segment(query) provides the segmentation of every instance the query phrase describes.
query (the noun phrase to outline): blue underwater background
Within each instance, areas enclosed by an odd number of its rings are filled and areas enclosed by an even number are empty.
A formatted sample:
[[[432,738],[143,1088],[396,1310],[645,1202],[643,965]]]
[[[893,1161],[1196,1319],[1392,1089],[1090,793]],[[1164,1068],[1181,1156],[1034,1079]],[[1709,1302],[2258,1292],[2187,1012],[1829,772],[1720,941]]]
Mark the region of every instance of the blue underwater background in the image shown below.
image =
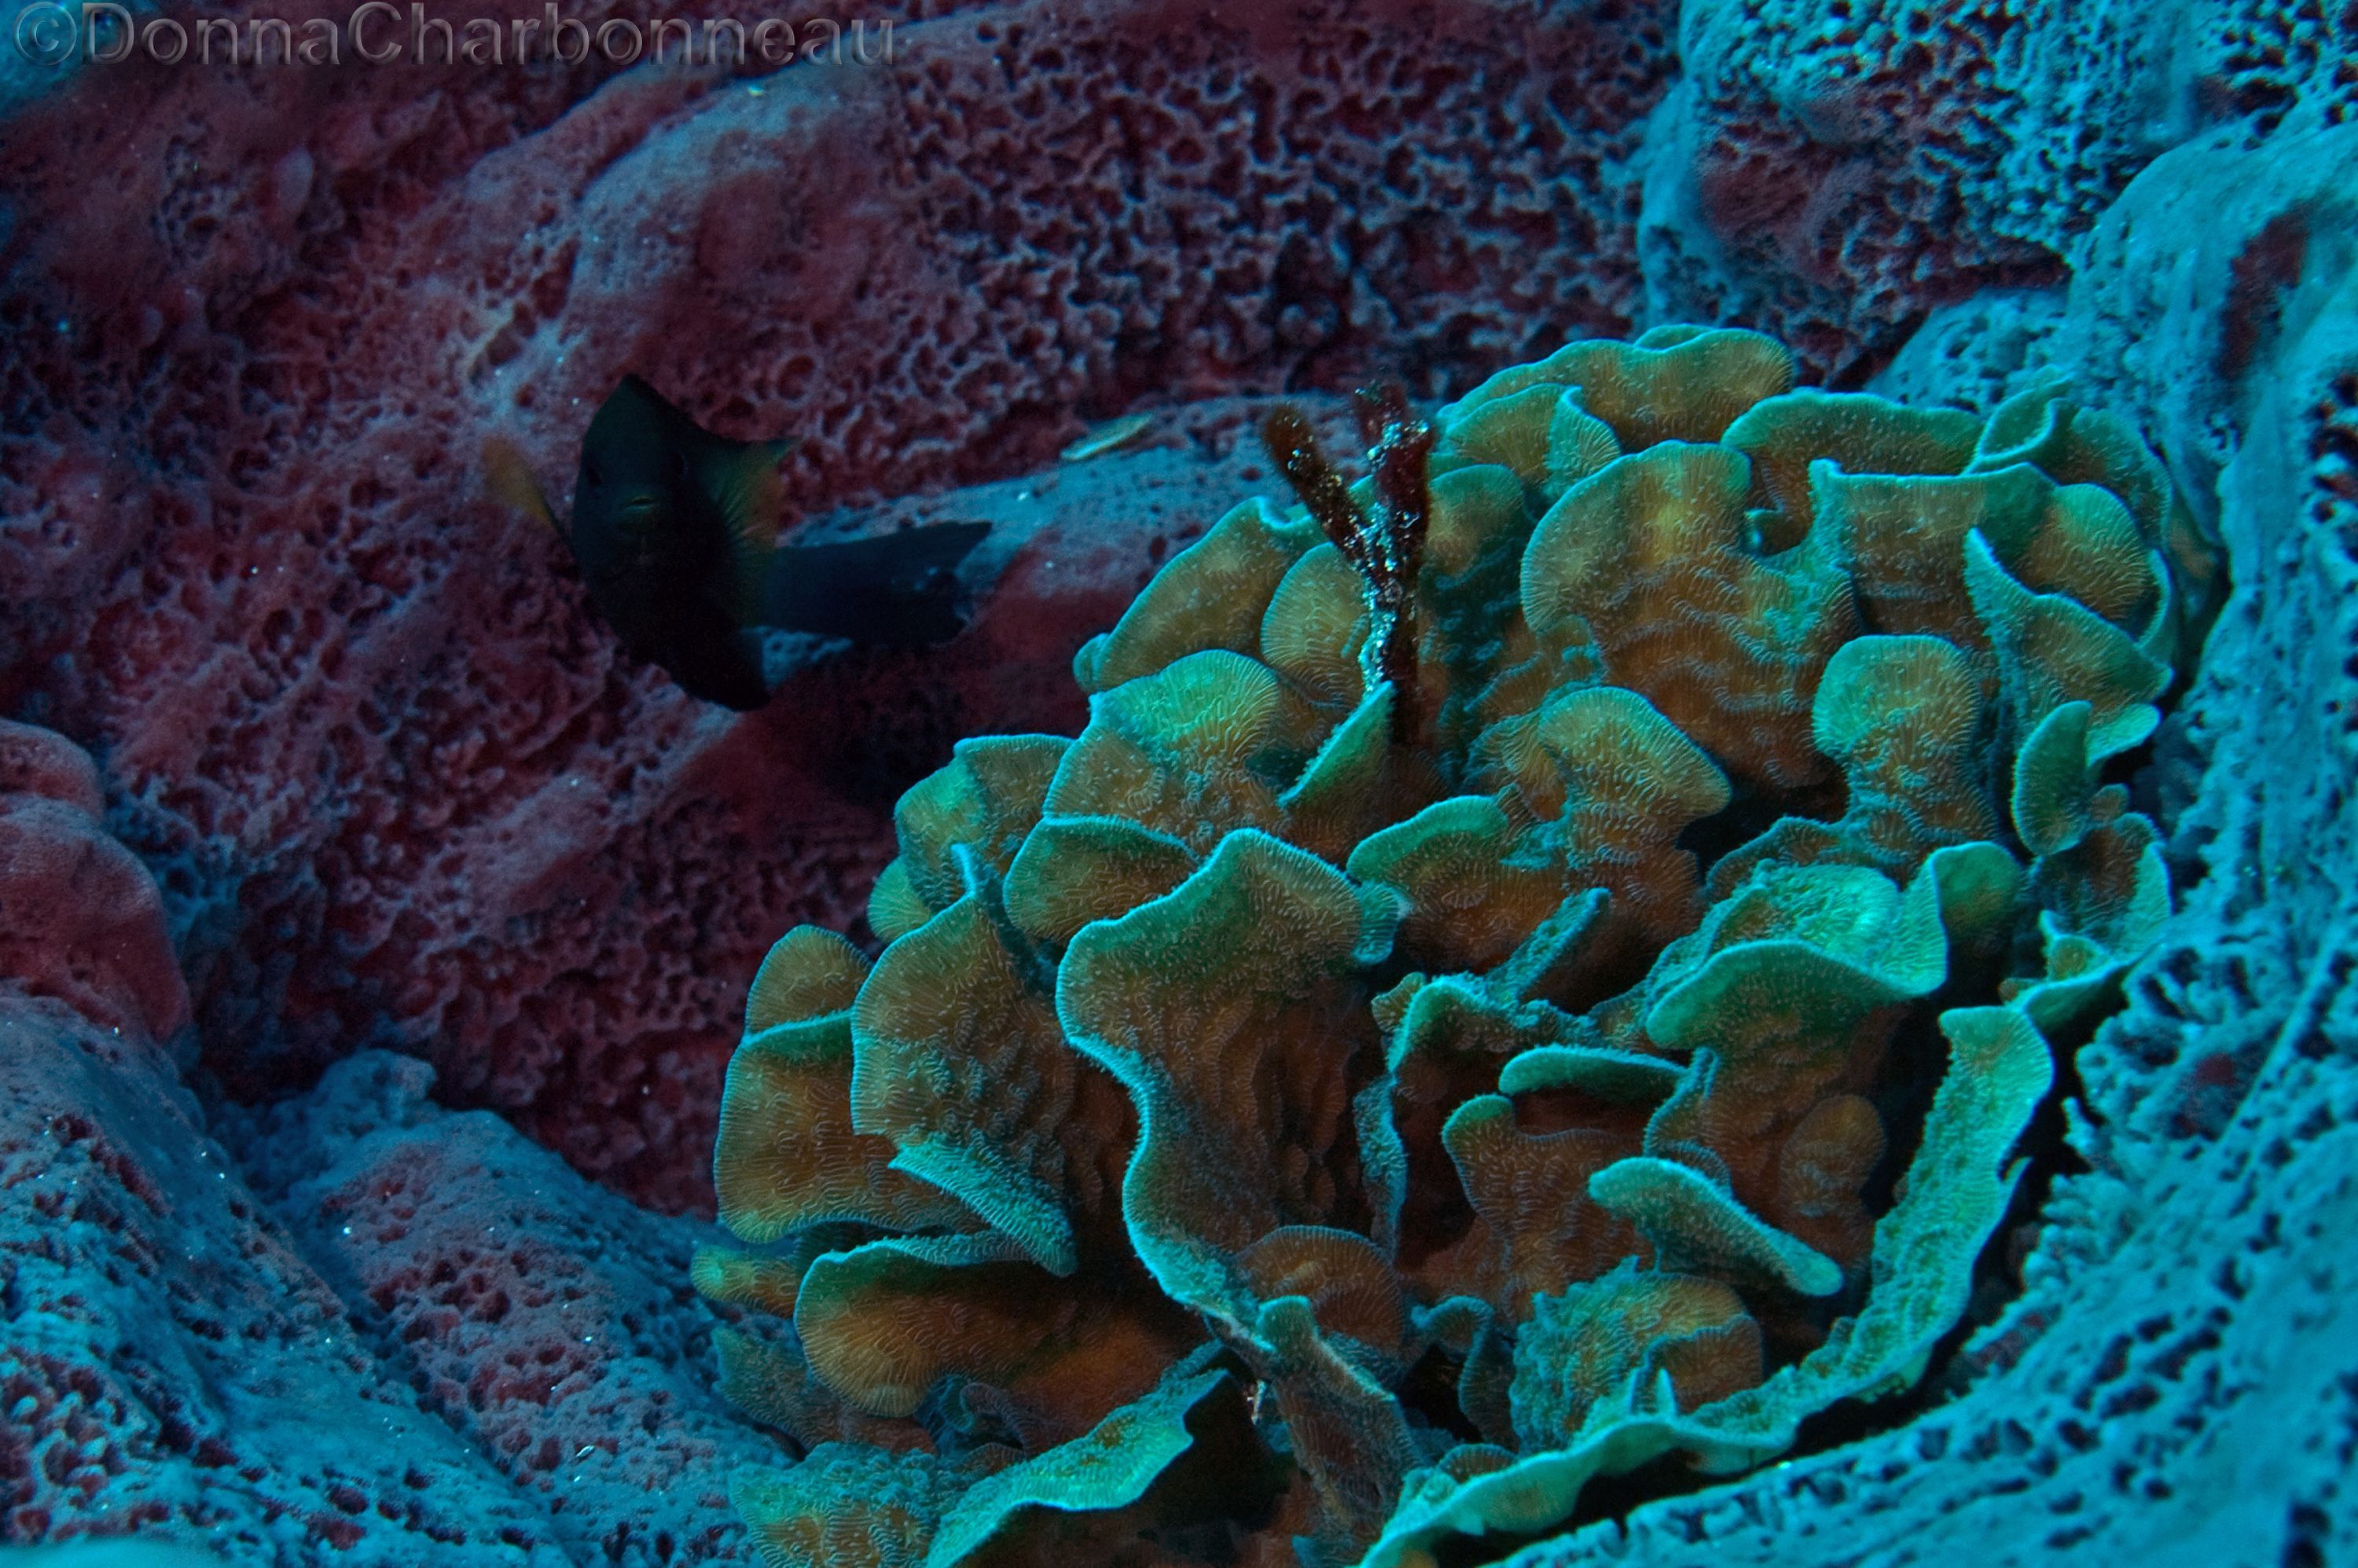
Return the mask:
[[[0,1565],[1237,1566],[2358,1563],[2358,7],[2273,0],[920,0],[831,12],[584,5],[4,0],[0,156]]]

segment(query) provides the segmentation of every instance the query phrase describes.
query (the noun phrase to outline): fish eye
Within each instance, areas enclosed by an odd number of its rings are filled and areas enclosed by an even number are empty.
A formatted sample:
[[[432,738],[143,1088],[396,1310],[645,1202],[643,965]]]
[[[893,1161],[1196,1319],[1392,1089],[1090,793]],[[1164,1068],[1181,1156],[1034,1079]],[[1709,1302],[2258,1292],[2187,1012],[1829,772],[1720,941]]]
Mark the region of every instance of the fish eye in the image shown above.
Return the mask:
[[[685,481],[688,474],[688,462],[683,451],[674,450],[669,454],[669,465],[672,475],[676,480]]]
[[[584,459],[582,470],[584,481],[590,486],[599,486],[603,484],[602,470],[594,459]]]

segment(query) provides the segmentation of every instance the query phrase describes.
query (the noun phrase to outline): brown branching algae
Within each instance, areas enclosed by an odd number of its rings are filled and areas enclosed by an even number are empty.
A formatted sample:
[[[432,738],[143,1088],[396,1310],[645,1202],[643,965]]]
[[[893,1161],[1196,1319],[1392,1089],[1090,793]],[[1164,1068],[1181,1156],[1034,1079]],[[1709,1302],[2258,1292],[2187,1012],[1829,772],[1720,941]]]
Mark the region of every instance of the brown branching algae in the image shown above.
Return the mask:
[[[722,1217],[750,1249],[703,1257],[698,1284],[750,1312],[721,1348],[731,1397],[808,1451],[734,1490],[764,1559],[792,1568],[1066,1562],[1432,1564],[1448,1539],[1561,1527],[1589,1480],[1662,1462],[1722,1474],[1779,1454],[1812,1414],[1911,1388],[1965,1308],[1974,1264],[2024,1170],[2016,1147],[2053,1078],[2053,1047],[2085,1032],[2169,909],[2155,830],[2106,773],[2151,733],[2212,579],[2158,462],[2118,424],[2044,386],[1976,417],[1793,387],[1791,356],[1757,333],[1673,327],[1627,343],[1587,341],[1498,375],[1423,425],[1396,395],[1367,402],[1371,475],[1347,486],[1288,410],[1265,436],[1303,504],[1248,501],[1174,560],[1075,662],[1093,715],[1080,736],[972,740],[899,806],[899,855],[874,889],[877,962],[816,928],[787,933],[755,983],[721,1118],[717,1168]]]

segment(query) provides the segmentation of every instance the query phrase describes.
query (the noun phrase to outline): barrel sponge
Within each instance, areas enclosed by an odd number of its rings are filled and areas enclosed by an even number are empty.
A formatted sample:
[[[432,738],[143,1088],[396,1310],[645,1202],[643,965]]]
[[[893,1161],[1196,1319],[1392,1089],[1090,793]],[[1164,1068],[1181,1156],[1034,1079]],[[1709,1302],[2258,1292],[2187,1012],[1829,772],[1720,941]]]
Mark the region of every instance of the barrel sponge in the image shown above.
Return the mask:
[[[1978,1258],[2023,1173],[2014,1149],[2055,1077],[2054,1051],[2083,1038],[2170,914],[2159,836],[2120,784],[2220,588],[2161,470],[2125,427],[2041,383],[1988,417],[1794,386],[1794,357],[1758,333],[1675,326],[1506,369],[1423,420],[1392,390],[1363,398],[1370,471],[1353,481],[1282,411],[1263,430],[1293,495],[1249,498],[1170,561],[1075,665],[1090,712],[1079,735],[977,738],[899,803],[899,850],[871,897],[879,957],[810,927],[787,933],[756,980],[720,1119],[721,1217],[743,1245],[699,1254],[694,1283],[745,1320],[719,1336],[730,1398],[797,1440],[806,1456],[734,1489],[764,1560],[798,1568],[1153,1559],[1188,1540],[1231,1560],[1432,1564],[1458,1535],[1546,1532],[1573,1518],[1586,1482],[1673,1456],[1721,1474],[1774,1456],[1828,1407],[1914,1386],[1965,1310]]]

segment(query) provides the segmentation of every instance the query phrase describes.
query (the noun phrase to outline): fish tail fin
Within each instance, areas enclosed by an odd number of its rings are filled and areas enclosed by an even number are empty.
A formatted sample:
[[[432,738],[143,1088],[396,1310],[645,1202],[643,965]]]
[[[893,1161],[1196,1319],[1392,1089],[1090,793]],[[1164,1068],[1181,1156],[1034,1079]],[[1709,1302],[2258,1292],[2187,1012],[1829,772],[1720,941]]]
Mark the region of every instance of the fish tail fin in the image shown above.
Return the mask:
[[[957,607],[957,566],[990,531],[988,524],[970,523],[933,525],[836,544],[782,546],[773,557],[762,597],[761,623],[879,645],[916,646],[946,640],[965,625]]]
[[[559,536],[563,535],[551,507],[519,449],[506,437],[495,435],[486,440],[482,455],[486,492],[492,499],[535,520]]]

